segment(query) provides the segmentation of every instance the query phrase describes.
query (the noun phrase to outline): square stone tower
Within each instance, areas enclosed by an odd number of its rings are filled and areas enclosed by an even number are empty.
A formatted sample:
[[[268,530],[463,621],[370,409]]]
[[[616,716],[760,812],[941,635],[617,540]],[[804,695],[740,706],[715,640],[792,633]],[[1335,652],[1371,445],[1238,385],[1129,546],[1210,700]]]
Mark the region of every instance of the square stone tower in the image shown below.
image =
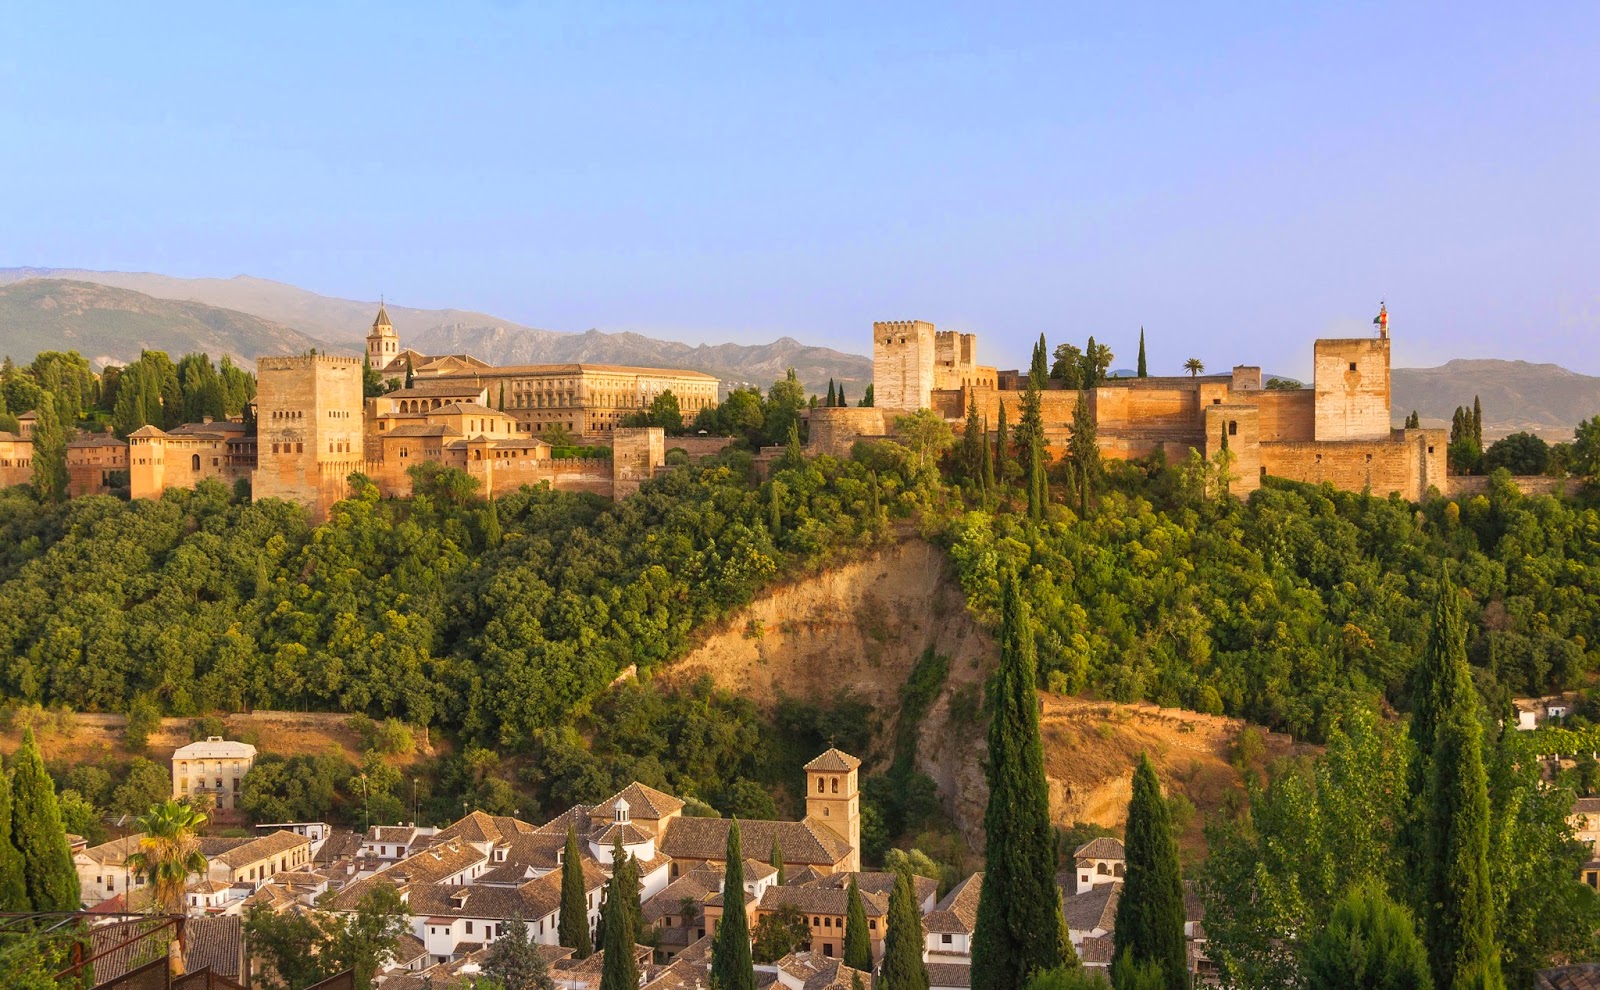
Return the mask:
[[[1345,339],[1318,339],[1314,348],[1314,437],[1317,441],[1344,440],[1387,440],[1391,434],[1390,341],[1387,337]]]
[[[874,322],[874,403],[876,407],[895,411],[911,411],[930,407],[935,378],[936,331],[933,324],[919,320]]]
[[[252,498],[281,498],[312,507],[315,518],[325,518],[329,506],[344,494],[347,475],[364,467],[362,361],[357,358],[315,354],[291,357],[261,357],[257,363],[257,467],[252,479]]]
[[[861,850],[860,809],[858,782],[859,759],[836,749],[831,748],[805,766],[807,791],[806,804],[807,819],[819,823],[848,844],[851,850],[847,871],[859,871]]]

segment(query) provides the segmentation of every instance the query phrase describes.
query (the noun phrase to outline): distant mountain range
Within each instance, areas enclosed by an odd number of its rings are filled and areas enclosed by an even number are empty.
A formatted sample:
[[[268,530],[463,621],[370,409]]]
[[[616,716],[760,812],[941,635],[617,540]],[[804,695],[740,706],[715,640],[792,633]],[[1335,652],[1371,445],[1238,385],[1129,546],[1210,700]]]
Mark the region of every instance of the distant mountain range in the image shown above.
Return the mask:
[[[97,366],[129,363],[145,349],[165,350],[175,356],[196,351],[243,360],[262,355],[301,353],[312,347],[327,349],[328,345],[293,328],[252,315],[194,302],[159,299],[134,291],[85,282],[56,279],[39,279],[0,284],[0,352],[24,363],[43,350],[77,350]]]
[[[1449,426],[1456,406],[1471,407],[1475,396],[1482,402],[1486,434],[1496,438],[1518,431],[1534,432],[1551,440],[1571,440],[1573,429],[1579,421],[1600,414],[1600,377],[1582,375],[1556,365],[1492,359],[1457,359],[1435,368],[1395,368],[1391,372],[1392,411],[1398,419],[1415,409],[1425,425]]]
[[[287,284],[246,276],[188,279],[148,273],[99,272],[79,269],[0,268],[0,293],[23,292],[33,303],[9,302],[0,294],[0,350],[24,361],[43,348],[75,347],[98,362],[134,360],[141,345],[181,353],[195,349],[249,359],[259,354],[284,353],[316,346],[360,354],[379,302],[330,298]],[[803,344],[787,337],[765,344],[685,345],[627,332],[565,333],[528,327],[487,314],[455,309],[420,309],[389,304],[385,307],[404,345],[429,353],[468,353],[495,364],[580,362],[682,368],[709,373],[729,383],[767,386],[792,366],[810,392],[824,392],[829,378],[848,383],[850,397],[859,398],[871,376],[870,358]],[[214,308],[216,323],[245,319],[302,337],[305,342],[279,347],[256,334],[241,333],[234,344],[194,331],[193,314]],[[52,317],[42,299],[59,290],[65,279],[80,285],[68,293],[76,302]],[[173,312],[170,332],[163,334],[149,318],[159,311],[161,301],[182,302],[196,308]],[[137,304],[124,295],[107,294],[96,301],[83,282],[152,296]],[[74,326],[73,310],[95,313],[93,325]],[[116,328],[110,314],[127,306],[128,327]],[[50,336],[50,328],[75,330],[77,336]],[[17,288],[41,279],[50,287]]]
[[[156,274],[104,272],[73,269],[0,268],[0,353],[25,362],[42,349],[77,349],[97,365],[133,361],[142,348],[162,349],[176,355],[197,350],[247,361],[261,354],[299,353],[312,347],[359,354],[378,302],[330,298],[287,284],[251,277],[185,279]],[[404,344],[427,353],[468,353],[495,364],[562,363],[578,362],[684,368],[709,373],[730,384],[766,386],[793,367],[810,392],[824,392],[829,378],[845,383],[850,400],[859,400],[873,372],[869,358],[784,338],[765,344],[688,345],[626,332],[565,333],[524,326],[483,313],[454,309],[426,310],[388,304],[387,310]],[[1525,429],[1553,439],[1568,439],[1577,421],[1600,413],[1600,378],[1582,375],[1554,365],[1502,360],[1455,360],[1437,368],[1392,370],[1393,411],[1397,421],[1416,409],[1426,425],[1448,425],[1454,408],[1481,397],[1487,434],[1498,436]]]

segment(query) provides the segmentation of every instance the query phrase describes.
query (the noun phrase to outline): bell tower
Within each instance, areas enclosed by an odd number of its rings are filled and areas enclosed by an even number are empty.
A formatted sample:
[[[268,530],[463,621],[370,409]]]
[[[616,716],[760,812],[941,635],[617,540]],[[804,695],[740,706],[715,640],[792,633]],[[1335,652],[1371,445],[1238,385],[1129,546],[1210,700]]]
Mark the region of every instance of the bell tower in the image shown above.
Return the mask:
[[[372,368],[381,371],[397,358],[400,351],[398,337],[387,314],[385,304],[380,301],[380,307],[367,339],[367,358]]]
[[[806,804],[807,819],[823,826],[849,845],[850,853],[844,869],[858,872],[861,867],[860,803],[858,785],[859,759],[836,749],[832,748],[805,765],[807,791]]]

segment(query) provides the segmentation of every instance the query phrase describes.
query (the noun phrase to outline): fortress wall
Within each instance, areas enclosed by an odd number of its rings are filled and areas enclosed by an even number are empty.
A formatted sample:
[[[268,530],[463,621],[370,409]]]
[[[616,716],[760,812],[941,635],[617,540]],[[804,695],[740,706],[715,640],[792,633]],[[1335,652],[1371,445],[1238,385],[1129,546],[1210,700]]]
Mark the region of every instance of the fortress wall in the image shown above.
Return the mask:
[[[887,432],[885,411],[871,407],[820,407],[809,411],[809,428],[808,447],[811,452],[825,454],[836,457],[848,457],[855,441],[864,436],[882,436]],[[934,393],[938,398],[948,393]]]
[[[1513,476],[1511,480],[1523,495],[1529,496],[1553,494],[1564,494],[1570,490],[1575,491],[1580,483],[1575,479],[1557,478],[1542,476]],[[1452,476],[1447,478],[1442,492],[1446,497],[1455,498],[1487,493],[1490,480],[1488,476]]]
[[[1354,491],[1370,488],[1376,494],[1399,493],[1409,500],[1418,500],[1425,496],[1429,486],[1448,486],[1444,471],[1444,431],[1434,430],[1394,431],[1393,439],[1381,440],[1261,442],[1260,463],[1267,475],[1311,483],[1331,482],[1336,487]]]
[[[1198,388],[1127,388],[1116,384],[1095,389],[1091,397],[1091,407],[1094,411],[1097,425],[1110,430],[1132,428],[1171,428],[1181,430],[1196,430],[1200,424],[1198,418],[1200,402]]]
[[[1309,389],[1294,390],[1264,390],[1251,392],[1249,399],[1260,411],[1260,433],[1262,441],[1308,441],[1315,438],[1315,393]]]
[[[938,410],[947,419],[964,419],[967,413],[964,397],[968,394],[977,407],[981,418],[987,418],[990,431],[997,427],[1000,404],[1004,402],[1009,431],[1021,420],[1024,391],[975,388],[966,392],[935,393],[936,397],[954,396],[957,404],[948,409],[939,406]],[[1040,392],[1041,412],[1047,431],[1067,430],[1080,393],[1075,390],[1048,389]]]
[[[1222,448],[1223,434],[1227,435],[1228,448],[1235,460],[1230,470],[1234,477],[1229,489],[1234,495],[1244,496],[1260,487],[1262,472],[1262,455],[1259,426],[1259,410],[1255,405],[1244,403],[1227,403],[1205,407],[1205,441],[1204,454],[1208,459],[1215,458]]]
[[[719,453],[736,442],[735,438],[730,437],[689,435],[691,436],[667,437],[665,443],[667,451],[676,448],[684,450],[690,457],[695,459]]]

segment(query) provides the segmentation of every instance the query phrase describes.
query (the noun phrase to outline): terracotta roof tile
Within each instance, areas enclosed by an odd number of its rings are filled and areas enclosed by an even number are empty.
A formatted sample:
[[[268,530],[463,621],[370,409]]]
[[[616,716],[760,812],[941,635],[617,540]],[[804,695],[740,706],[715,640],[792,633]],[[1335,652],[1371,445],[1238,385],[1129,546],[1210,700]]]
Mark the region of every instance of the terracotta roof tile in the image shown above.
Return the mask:
[[[809,772],[836,772],[843,773],[855,770],[860,767],[861,761],[857,758],[835,748],[831,748],[806,764],[804,769]]]

